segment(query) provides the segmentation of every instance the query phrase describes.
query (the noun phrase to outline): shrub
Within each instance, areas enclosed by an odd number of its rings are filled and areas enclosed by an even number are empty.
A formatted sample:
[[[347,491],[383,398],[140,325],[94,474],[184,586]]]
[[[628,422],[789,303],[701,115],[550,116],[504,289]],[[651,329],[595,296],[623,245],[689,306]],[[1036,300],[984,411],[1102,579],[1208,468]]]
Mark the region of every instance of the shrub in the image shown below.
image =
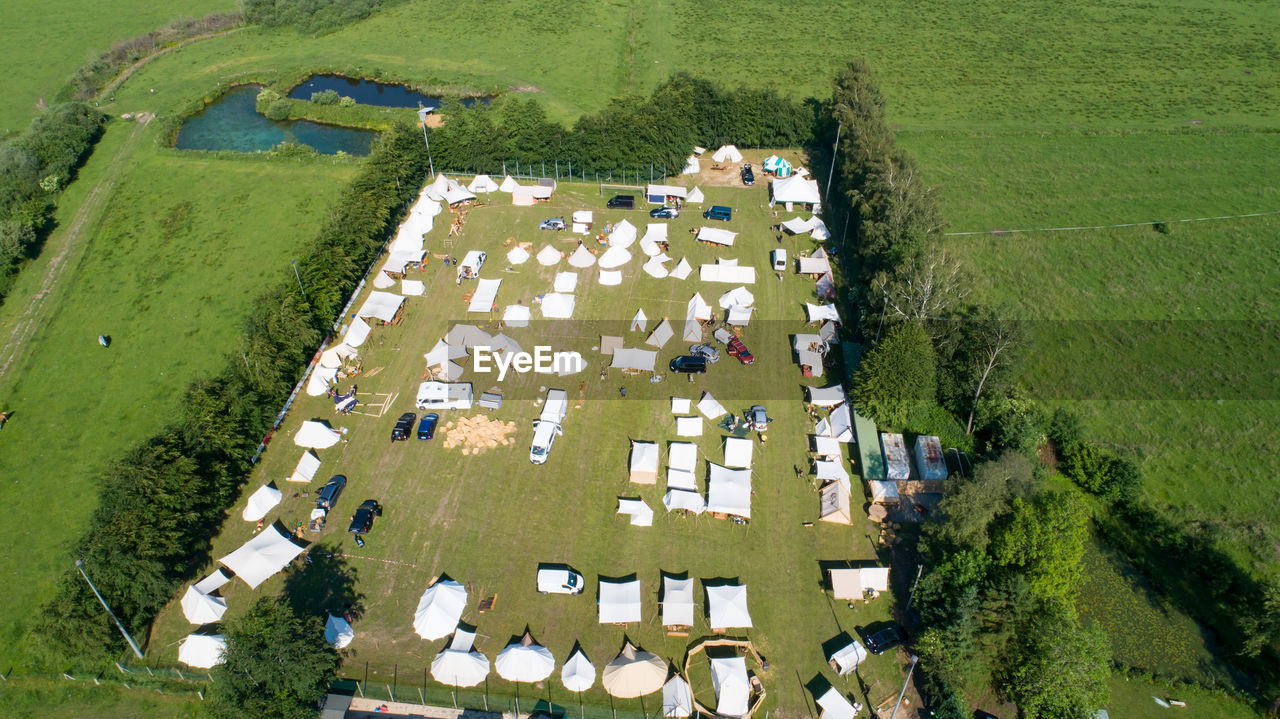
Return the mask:
[[[265,108],[275,102],[281,99],[281,95],[272,88],[266,87],[260,91],[256,97],[256,105],[259,111],[265,113]]]
[[[1084,440],[1084,429],[1080,418],[1078,414],[1064,407],[1056,408],[1049,421],[1047,429],[1047,436],[1054,444],[1060,457],[1064,458],[1069,454],[1075,451]]]
[[[268,105],[264,114],[269,119],[275,121],[281,121],[286,120],[290,117],[291,111],[291,103],[286,99],[278,99]]]
[[[329,89],[311,94],[310,101],[320,105],[335,105],[339,103],[340,97],[336,90]]]
[[[1108,449],[1091,444],[1081,443],[1064,456],[1063,473],[1084,490],[1110,501],[1115,501],[1132,497],[1141,486],[1141,470],[1135,462]]]
[[[338,104],[340,107],[347,108],[355,107],[357,103],[356,103],[355,99],[351,97],[344,96],[339,99]]]

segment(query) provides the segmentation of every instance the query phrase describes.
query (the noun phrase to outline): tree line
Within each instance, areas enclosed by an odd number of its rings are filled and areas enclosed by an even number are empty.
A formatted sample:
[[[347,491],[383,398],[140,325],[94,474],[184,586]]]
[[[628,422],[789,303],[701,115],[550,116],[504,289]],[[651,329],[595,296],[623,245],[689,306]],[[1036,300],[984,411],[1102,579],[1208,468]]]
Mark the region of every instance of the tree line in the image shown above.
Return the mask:
[[[270,27],[291,27],[304,34],[319,35],[334,31],[346,25],[363,20],[383,8],[395,4],[397,0],[243,0],[244,15],[249,22]]]
[[[812,107],[783,97],[771,89],[728,88],[679,72],[658,85],[648,97],[618,97],[597,113],[582,116],[569,128],[550,120],[538,100],[508,94],[489,106],[479,102],[469,107],[452,98],[438,112],[445,118],[442,126],[431,131],[432,154],[437,167],[452,171],[500,174],[507,167],[558,163],[560,173],[602,173],[643,168],[642,177],[647,177],[650,165],[657,175],[679,175],[693,146],[792,147],[806,144],[812,138],[815,114]]]
[[[165,428],[135,445],[98,477],[99,503],[84,533],[72,548],[123,623],[141,634],[175,593],[210,561],[210,547],[251,468],[258,442],[271,430],[279,407],[284,403],[355,286],[407,209],[427,176],[427,159],[418,130],[402,123],[382,135],[312,241],[299,255],[298,269],[309,292],[304,296],[292,277],[265,292],[254,305],[240,339],[221,373],[192,381],[177,412]],[[55,595],[41,610],[34,629],[26,638],[33,657],[52,668],[101,664],[121,652],[123,642],[84,582],[72,569],[60,579]]]
[[[53,216],[60,193],[74,180],[76,172],[102,133],[108,117],[84,103],[69,102],[56,105],[34,120],[26,131],[0,145],[0,300],[7,294],[18,272],[26,261],[36,256],[46,235],[54,226]]]

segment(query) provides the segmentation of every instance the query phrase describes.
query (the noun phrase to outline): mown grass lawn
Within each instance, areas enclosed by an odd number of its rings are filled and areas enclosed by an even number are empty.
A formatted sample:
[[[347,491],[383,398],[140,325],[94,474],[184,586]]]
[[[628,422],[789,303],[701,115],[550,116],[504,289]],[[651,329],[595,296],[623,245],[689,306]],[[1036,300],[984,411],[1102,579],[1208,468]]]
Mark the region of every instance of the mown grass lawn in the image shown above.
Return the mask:
[[[832,679],[822,644],[886,617],[892,598],[852,609],[823,591],[821,561],[886,561],[856,494],[853,527],[817,522],[817,495],[792,468],[808,468],[808,436],[813,424],[803,413],[802,382],[785,335],[805,328],[802,300],[812,299],[812,281],[789,272],[781,282],[768,269],[768,251],[776,246],[763,189],[708,188],[708,202],[731,204],[737,214],[728,227],[741,232],[732,250],[698,247],[686,230],[704,223],[695,210],[670,223],[672,258],[688,257],[694,266],[722,255],[757,267],[756,316],[742,336],[757,358],[745,367],[726,355],[693,384],[666,371],[665,362],[689,346],[675,338],[659,354],[660,384],[611,371],[600,381],[599,333],[622,334],[628,346],[640,346],[646,335],[625,328],[638,307],[656,322],[666,314],[681,324],[686,303],[696,290],[712,303],[736,285],[665,279],[643,276],[638,246],[620,287],[599,286],[597,267],[579,271],[575,321],[527,327],[504,330],[529,350],[535,343],[580,350],[590,367],[576,376],[527,375],[500,385],[508,401],[492,418],[516,423],[513,445],[468,456],[435,441],[388,444],[389,430],[400,412],[413,409],[413,396],[426,366],[422,356],[455,322],[486,323],[487,315],[468,315],[452,273],[435,260],[415,277],[427,282],[427,296],[407,299],[402,326],[377,328],[364,347],[360,391],[399,393],[385,417],[334,417],[329,399],[305,398],[296,405],[245,490],[277,480],[289,497],[272,515],[291,528],[308,516],[312,498],[292,495],[309,487],[282,483],[301,453],[289,440],[303,418],[322,417],[350,430],[345,443],[320,453],[322,480],[338,472],[350,477],[346,493],[311,554],[327,565],[327,553],[343,552],[364,610],[343,671],[347,677],[399,684],[403,696],[417,696],[424,670],[445,641],[422,641],[410,627],[417,599],[433,578],[446,574],[467,584],[472,592],[464,619],[478,626],[480,649],[492,656],[527,626],[563,663],[576,641],[599,668],[616,654],[625,635],[679,666],[689,641],[710,632],[702,613],[690,637],[668,637],[659,622],[657,598],[660,572],[685,572],[696,578],[736,578],[747,585],[754,629],[743,631],[772,665],[764,679],[773,711],[798,717],[812,701],[802,685],[820,675]],[[683,518],[667,514],[661,504],[666,482],[644,487],[627,481],[628,440],[676,441],[670,396],[698,397],[707,388],[734,414],[759,401],[776,421],[754,453],[752,521],[746,527],[710,517]],[[648,219],[642,212],[605,211],[595,186],[563,184],[551,206],[512,208],[507,195],[495,194],[493,205],[472,210],[455,250],[441,245],[448,214],[439,217],[427,245],[434,253],[483,249],[490,255],[482,276],[503,278],[498,304],[505,305],[549,291],[557,269],[529,263],[505,272],[506,238],[574,249],[576,235],[538,231],[537,221],[578,208],[595,208],[597,225],[626,217],[643,229]],[[635,575],[644,584],[644,622],[623,628],[596,623],[596,577]],[[547,465],[530,465],[528,447],[536,404],[549,386],[568,390],[572,407]],[[566,562],[588,577],[587,591],[578,597],[540,596],[533,589],[538,562]],[[366,498],[378,498],[387,510],[361,549],[343,534],[347,515]],[[173,642],[192,629],[174,606],[162,618],[150,643],[154,661],[173,662]],[[892,693],[897,664],[889,653],[866,662],[862,675],[877,703]],[[256,597],[310,581],[299,571],[252,591],[237,583],[226,591],[234,616]],[[657,510],[653,527],[634,527],[615,512],[618,498],[638,496]],[[251,537],[253,525],[239,519],[238,505],[214,548],[218,556]],[[701,459],[721,462],[721,432],[707,421],[705,437],[697,438]],[[555,678],[544,688],[522,687],[521,697],[574,703]],[[516,688],[492,674],[488,686],[491,707]],[[599,688],[583,698],[587,705],[610,706]],[[784,240],[789,252],[815,245],[805,237]],[[479,615],[476,602],[496,595],[495,609]],[[428,681],[427,692],[447,702],[442,686]],[[836,683],[852,693],[858,687],[851,676]],[[618,709],[639,710],[635,701],[617,703]]]
[[[44,301],[55,305],[0,388],[0,403],[15,413],[3,430],[4,450],[0,452],[0,502],[24,520],[14,527],[15,551],[0,556],[0,578],[10,599],[0,610],[1,655],[9,660],[32,612],[50,592],[57,577],[70,566],[69,545],[81,534],[96,503],[95,474],[135,442],[170,422],[181,392],[193,376],[222,368],[240,330],[240,320],[259,292],[290,273],[290,252],[313,235],[327,207],[356,166],[329,160],[270,162],[253,159],[211,159],[154,147],[154,125],[119,180],[98,225],[86,228],[81,253],[65,267],[58,286]],[[24,271],[3,310],[10,323],[46,275],[42,261]],[[92,158],[76,191],[95,184],[110,153]],[[129,127],[114,124],[103,142],[108,151]],[[59,207],[58,222],[65,225],[77,206],[74,202]],[[113,338],[109,350],[97,345],[100,333]]]

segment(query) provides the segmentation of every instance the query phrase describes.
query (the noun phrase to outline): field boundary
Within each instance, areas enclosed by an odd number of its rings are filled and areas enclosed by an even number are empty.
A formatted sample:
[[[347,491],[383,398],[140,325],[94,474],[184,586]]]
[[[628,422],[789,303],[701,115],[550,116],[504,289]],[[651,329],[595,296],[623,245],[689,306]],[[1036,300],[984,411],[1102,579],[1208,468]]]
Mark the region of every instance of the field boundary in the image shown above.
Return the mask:
[[[1082,231],[1134,227],[1229,220],[1234,219],[1253,218],[1280,215],[1280,210],[1261,212],[1207,217],[1122,223],[1105,225],[1019,229],[997,229],[981,231],[947,232],[942,234],[947,237],[962,236],[1021,234],[1039,232],[1053,232]]]

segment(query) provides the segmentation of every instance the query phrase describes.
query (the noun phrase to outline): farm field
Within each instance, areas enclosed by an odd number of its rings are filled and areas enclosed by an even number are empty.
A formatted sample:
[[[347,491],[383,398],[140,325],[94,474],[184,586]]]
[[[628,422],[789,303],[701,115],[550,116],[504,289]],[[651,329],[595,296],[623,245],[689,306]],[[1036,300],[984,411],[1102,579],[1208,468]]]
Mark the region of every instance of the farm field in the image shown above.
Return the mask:
[[[209,13],[232,10],[236,4],[225,0],[195,0],[148,2],[133,0],[109,0],[95,4],[92,12],[85,12],[84,4],[68,0],[51,0],[38,3],[0,3],[0,94],[5,100],[0,106],[0,135],[23,129],[39,112],[39,101],[51,104],[55,95],[75,69],[119,41],[145,33],[181,16],[202,16]]]
[[[406,299],[402,326],[377,328],[361,348],[360,392],[397,394],[383,417],[336,416],[328,398],[305,398],[294,408],[246,488],[246,495],[266,481],[276,481],[288,498],[266,517],[292,528],[307,518],[314,500],[297,494],[340,472],[348,477],[347,488],[311,555],[315,561],[252,591],[238,582],[225,589],[234,614],[265,593],[323,587],[300,601],[336,611],[355,596],[361,615],[343,672],[346,677],[398,685],[416,698],[426,668],[445,640],[426,642],[410,626],[418,597],[434,578],[446,574],[471,588],[464,620],[479,627],[479,649],[491,657],[526,626],[564,662],[577,640],[598,668],[614,657],[626,636],[679,666],[689,642],[709,632],[702,613],[689,636],[668,637],[658,619],[659,572],[686,572],[695,579],[735,578],[747,586],[754,629],[729,632],[747,635],[772,666],[762,675],[774,713],[799,717],[811,699],[803,685],[819,675],[833,680],[822,645],[889,616],[890,597],[852,610],[823,591],[822,562],[885,560],[856,489],[853,527],[817,522],[818,501],[809,476],[796,478],[794,467],[808,468],[811,421],[804,414],[802,384],[825,385],[831,380],[801,380],[786,334],[806,330],[803,300],[814,300],[812,280],[789,271],[781,282],[769,270],[768,251],[778,246],[767,226],[777,221],[763,207],[766,189],[707,188],[708,204],[727,203],[736,209],[728,228],[740,232],[734,247],[718,250],[696,244],[686,230],[706,223],[694,206],[670,224],[672,266],[683,256],[696,268],[688,281],[643,275],[638,245],[619,287],[598,285],[599,268],[543,267],[533,260],[508,271],[506,238],[572,252],[578,235],[538,231],[539,219],[595,207],[596,229],[625,217],[644,230],[645,212],[605,211],[595,186],[562,184],[551,206],[511,207],[508,195],[495,193],[489,206],[472,209],[454,249],[442,245],[448,213],[438,217],[426,245],[433,254],[487,251],[482,277],[503,279],[497,305],[534,304],[535,296],[549,291],[558,270],[578,272],[575,320],[553,321],[502,330],[529,351],[537,344],[580,351],[589,364],[583,373],[564,377],[530,374],[498,384],[466,370],[477,393],[497,384],[507,400],[500,411],[464,413],[515,423],[512,444],[470,454],[445,446],[454,412],[441,412],[442,430],[433,441],[386,442],[397,415],[410,409],[425,368],[424,354],[456,323],[475,323],[496,334],[487,314],[468,314],[462,298],[475,284],[455,286],[454,272],[435,260],[411,278],[426,281],[426,297]],[[698,398],[707,389],[735,415],[760,401],[775,420],[764,443],[755,442],[752,521],[745,526],[704,515],[687,519],[666,513],[661,504],[666,482],[644,486],[627,481],[629,440],[697,442],[701,461],[722,462],[722,433],[708,420],[702,438],[677,438],[669,397]],[[697,265],[730,256],[756,267],[755,316],[741,335],[757,359],[746,367],[726,355],[694,383],[666,370],[666,362],[689,347],[677,336],[659,352],[657,384],[610,369],[601,381],[600,334],[620,334],[628,347],[642,347],[647,333],[626,331],[636,309],[645,310],[651,331],[665,315],[681,329],[686,305],[697,290],[715,307],[720,295],[738,285],[699,282]],[[313,416],[350,430],[342,444],[317,452],[323,463],[312,486],[284,483],[301,451],[289,441],[302,420]],[[624,627],[597,624],[594,579],[634,575],[643,583],[644,622]],[[571,408],[546,466],[534,466],[527,460],[532,422],[546,387],[568,390]],[[567,562],[587,577],[587,591],[581,596],[538,596],[533,587],[538,562]],[[150,645],[161,663],[173,662],[172,643],[193,629],[173,604],[160,619]],[[380,499],[386,511],[360,549],[342,532],[353,509],[367,498]],[[875,703],[896,691],[897,663],[888,653],[865,663],[861,674]],[[652,527],[634,527],[615,512],[618,498],[640,496],[657,512]],[[251,537],[253,525],[240,519],[238,505],[214,549],[218,557]],[[544,688],[521,687],[525,707],[540,698],[567,705],[577,701],[554,679]],[[491,674],[487,700],[492,708],[516,688]],[[609,699],[598,687],[582,699],[599,716],[608,711]],[[804,236],[783,241],[790,254],[817,244]],[[448,689],[430,680],[425,689],[439,701],[449,701]],[[477,600],[496,596],[494,609],[479,614]],[[850,676],[835,682],[849,693],[858,689]],[[615,701],[618,710],[638,711],[641,705]],[[464,695],[472,706],[482,701],[478,690]],[[349,574],[352,585],[324,573]]]
[[[48,294],[45,320],[0,386],[0,402],[15,413],[4,429],[6,450],[0,454],[0,501],[18,516],[43,517],[14,529],[24,551],[0,556],[0,578],[11,598],[0,611],[1,656],[10,661],[32,607],[40,603],[69,561],[67,545],[80,534],[96,502],[95,473],[137,440],[164,426],[191,377],[220,368],[239,334],[239,321],[259,291],[288,274],[290,251],[312,236],[328,203],[355,167],[329,160],[268,162],[250,159],[216,159],[154,148],[154,124],[109,195],[105,209],[76,256],[68,259],[53,293]],[[44,279],[47,256],[24,272],[0,315],[6,328]],[[127,123],[114,123],[102,142],[104,152],[92,158],[72,192],[83,192],[97,182],[117,142],[132,129]],[[75,198],[59,208],[58,223],[65,226],[76,206]],[[98,346],[99,333],[113,338],[109,350]],[[57,502],[46,492],[56,486]]]

